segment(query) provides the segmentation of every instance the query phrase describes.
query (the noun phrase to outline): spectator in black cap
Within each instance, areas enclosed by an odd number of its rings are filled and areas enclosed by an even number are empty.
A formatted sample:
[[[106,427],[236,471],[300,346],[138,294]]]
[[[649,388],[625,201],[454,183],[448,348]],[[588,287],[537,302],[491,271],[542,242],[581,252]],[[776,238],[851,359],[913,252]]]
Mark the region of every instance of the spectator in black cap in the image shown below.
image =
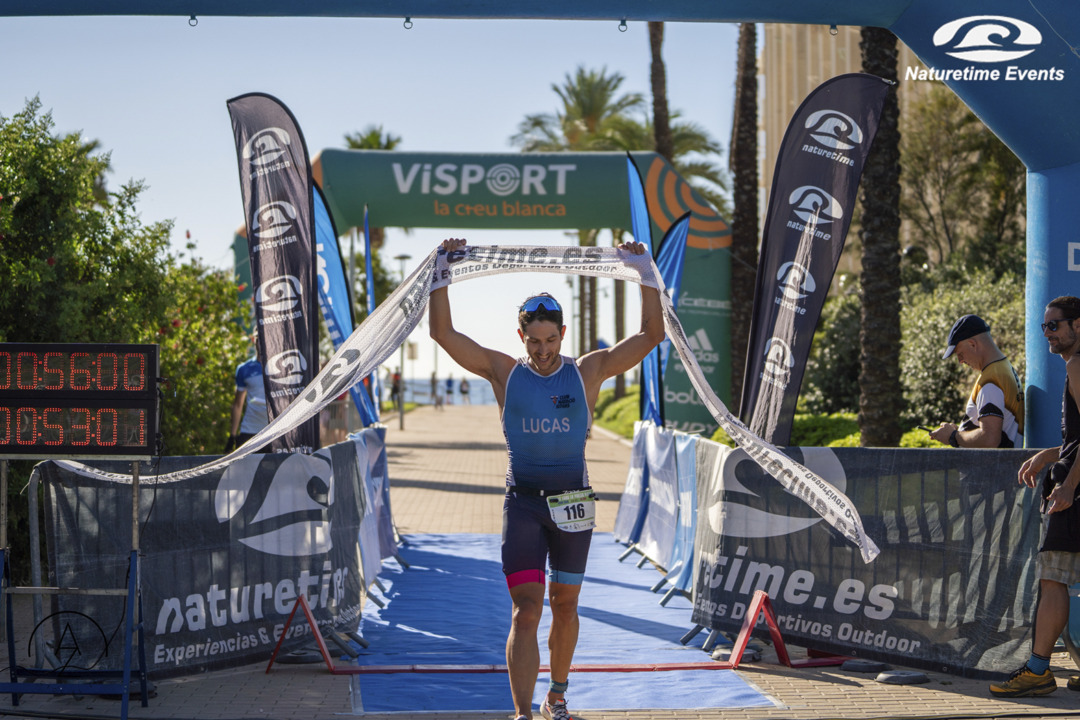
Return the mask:
[[[977,315],[969,314],[961,317],[954,324],[948,336],[948,345],[942,357],[946,359],[955,355],[959,363],[967,365],[979,373],[966,406],[966,419],[958,426],[952,423],[944,423],[930,434],[936,441],[956,447],[991,448],[1007,448],[1022,447],[1024,414],[1022,392],[1017,374],[1004,354],[999,350],[990,334],[990,327]]]

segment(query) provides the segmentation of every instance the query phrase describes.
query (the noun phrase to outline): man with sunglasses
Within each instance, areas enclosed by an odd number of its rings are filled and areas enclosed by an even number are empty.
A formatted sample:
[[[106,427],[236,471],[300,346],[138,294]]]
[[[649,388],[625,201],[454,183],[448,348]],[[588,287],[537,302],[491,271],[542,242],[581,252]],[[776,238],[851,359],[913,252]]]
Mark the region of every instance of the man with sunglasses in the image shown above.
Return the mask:
[[[1080,464],[1076,463],[1080,438],[1080,301],[1078,297],[1064,296],[1053,300],[1047,305],[1041,326],[1051,353],[1060,355],[1066,364],[1066,379],[1062,409],[1062,446],[1042,450],[1024,463],[1018,473],[1018,481],[1034,488],[1042,469],[1051,466],[1042,483],[1043,538],[1036,564],[1039,583],[1039,598],[1035,613],[1032,650],[1029,660],[1006,681],[989,685],[991,694],[1001,697],[1017,697],[1046,695],[1058,689],[1055,678],[1049,667],[1050,657],[1057,639],[1068,624],[1070,599],[1068,587],[1080,580],[1080,504],[1077,497],[1077,488],[1080,483]],[[1080,677],[1073,676],[1068,683],[1069,689],[1080,690]]]
[[[941,358],[946,359],[954,355],[960,364],[967,365],[979,373],[967,403],[966,412],[967,417],[960,426],[950,423],[942,423],[940,427],[930,432],[930,436],[939,442],[956,447],[991,448],[1006,448],[1023,447],[1024,400],[1017,374],[1006,357],[996,345],[984,320],[977,315],[969,314],[961,317],[954,324],[948,336],[948,345]]]
[[[537,632],[544,605],[546,565],[550,582],[547,594],[552,614],[549,642],[551,682],[540,711],[547,720],[571,720],[564,697],[579,627],[577,608],[595,517],[594,498],[588,482],[584,451],[600,386],[606,379],[633,369],[664,338],[663,315],[657,290],[641,285],[641,319],[639,331],[614,345],[574,359],[560,353],[566,329],[560,304],[549,294],[531,296],[518,308],[518,333],[526,353],[520,359],[483,347],[453,327],[447,286],[432,290],[429,302],[430,336],[466,371],[489,380],[500,409],[509,457],[503,515],[502,562],[513,606],[506,658],[517,720],[530,720],[540,660]],[[440,245],[448,253],[463,250],[467,241],[449,238]],[[639,255],[646,251],[641,243],[620,244],[619,250]]]

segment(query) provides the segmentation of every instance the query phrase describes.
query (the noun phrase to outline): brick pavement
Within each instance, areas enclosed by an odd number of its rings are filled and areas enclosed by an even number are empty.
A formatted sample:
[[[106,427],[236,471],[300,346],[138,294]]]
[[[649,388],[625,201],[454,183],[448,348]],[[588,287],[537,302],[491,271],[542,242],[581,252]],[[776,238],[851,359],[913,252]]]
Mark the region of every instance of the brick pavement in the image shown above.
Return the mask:
[[[1080,695],[1063,687],[1073,665],[1065,654],[1055,656],[1054,669],[1061,689],[1045,698],[1005,701],[989,698],[986,680],[969,680],[938,673],[926,673],[930,682],[919,685],[888,685],[876,682],[873,676],[829,668],[792,669],[778,665],[768,647],[761,662],[741,665],[736,673],[776,701],[776,706],[766,708],[576,713],[579,720],[805,720],[891,718],[1049,717],[1080,714]],[[495,407],[454,405],[440,412],[425,406],[407,414],[403,432],[394,417],[387,418],[393,513],[401,533],[428,532],[499,533],[505,453]],[[156,694],[145,709],[135,700],[129,710],[130,718],[172,720],[232,720],[262,718],[278,720],[328,720],[356,714],[348,676],[331,676],[321,664],[295,665],[276,664],[269,675],[261,663],[240,668],[156,682]],[[598,430],[588,446],[590,473],[599,496],[598,528],[611,531],[629,460],[627,443]],[[74,718],[120,717],[119,701],[90,696],[25,695],[17,709],[0,698],[0,716]],[[372,720],[458,720],[509,717],[507,713],[366,714]],[[24,630],[28,614],[20,609],[20,626]],[[795,658],[802,654],[798,649],[789,648]]]

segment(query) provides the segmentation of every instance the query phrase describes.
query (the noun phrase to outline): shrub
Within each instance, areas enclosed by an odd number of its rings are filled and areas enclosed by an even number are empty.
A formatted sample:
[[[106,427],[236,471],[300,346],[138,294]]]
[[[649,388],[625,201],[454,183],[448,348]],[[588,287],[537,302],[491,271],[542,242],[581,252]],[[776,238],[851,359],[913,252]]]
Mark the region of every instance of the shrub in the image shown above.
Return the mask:
[[[854,413],[858,411],[859,395],[860,349],[859,345],[860,319],[861,309],[858,294],[853,293],[832,297],[825,303],[814,339],[812,351],[807,362],[799,403],[800,409],[809,413],[824,414],[843,412]]]

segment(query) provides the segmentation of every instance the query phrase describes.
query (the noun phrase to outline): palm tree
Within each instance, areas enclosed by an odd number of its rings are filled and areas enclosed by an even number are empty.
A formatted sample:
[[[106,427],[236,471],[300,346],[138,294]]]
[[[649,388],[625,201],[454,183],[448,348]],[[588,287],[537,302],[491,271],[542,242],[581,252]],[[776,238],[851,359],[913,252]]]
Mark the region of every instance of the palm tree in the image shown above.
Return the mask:
[[[651,58],[650,76],[653,99],[653,121],[655,145],[656,152],[673,164],[675,154],[674,143],[670,122],[666,85],[666,70],[661,54],[665,24],[661,22],[648,22],[648,28]]]
[[[394,150],[401,143],[402,137],[393,135],[389,131],[384,133],[382,125],[369,125],[360,132],[345,135],[346,148],[358,150]],[[382,248],[385,237],[385,229],[380,227],[370,227],[372,251]]]
[[[742,23],[739,32],[735,108],[730,157],[734,177],[731,254],[736,261],[731,267],[731,398],[741,398],[747,346],[751,327],[756,280],[759,234],[758,215],[756,26],[752,23]]]
[[[608,74],[606,68],[596,71],[579,66],[573,74],[567,74],[562,85],[553,84],[552,89],[559,97],[562,107],[557,112],[529,115],[519,126],[519,132],[509,140],[526,152],[585,151],[607,151],[621,149],[618,128],[622,118],[644,103],[639,93],[619,93],[625,78],[619,73]],[[596,278],[578,277],[579,313],[579,335],[583,353],[597,348],[596,315]],[[580,230],[577,235],[581,246],[595,246],[598,233],[594,230]]]
[[[899,111],[896,93],[893,89],[886,96],[876,136],[865,165],[861,183],[861,227],[859,235],[863,246],[860,297],[861,301],[859,426],[862,446],[897,447],[902,434],[900,420],[903,404],[897,347],[900,341],[900,194]],[[863,71],[896,82],[897,78],[897,39],[889,30],[863,26],[860,41]]]

